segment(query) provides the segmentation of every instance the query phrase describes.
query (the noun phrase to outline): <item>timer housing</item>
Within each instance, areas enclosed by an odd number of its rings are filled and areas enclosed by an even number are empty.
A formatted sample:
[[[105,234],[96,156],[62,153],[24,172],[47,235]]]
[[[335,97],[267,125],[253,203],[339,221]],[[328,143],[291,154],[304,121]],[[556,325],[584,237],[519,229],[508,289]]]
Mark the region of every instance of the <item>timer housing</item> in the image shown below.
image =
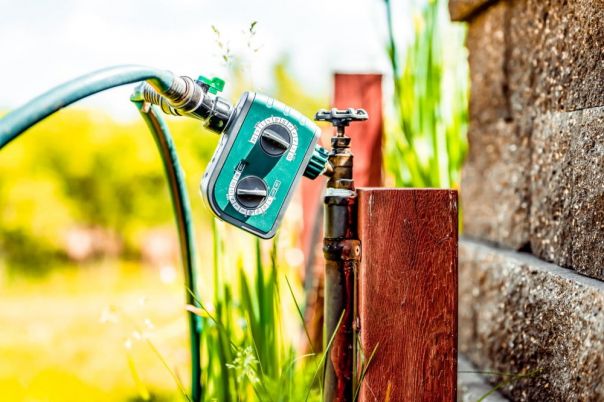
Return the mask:
[[[309,165],[313,153],[324,151],[319,147],[315,148],[321,133],[318,126],[295,110],[270,97],[252,92],[245,92],[241,98],[226,126],[219,144],[203,177],[201,184],[201,192],[212,211],[221,219],[265,239],[273,237],[293,194],[293,190]]]

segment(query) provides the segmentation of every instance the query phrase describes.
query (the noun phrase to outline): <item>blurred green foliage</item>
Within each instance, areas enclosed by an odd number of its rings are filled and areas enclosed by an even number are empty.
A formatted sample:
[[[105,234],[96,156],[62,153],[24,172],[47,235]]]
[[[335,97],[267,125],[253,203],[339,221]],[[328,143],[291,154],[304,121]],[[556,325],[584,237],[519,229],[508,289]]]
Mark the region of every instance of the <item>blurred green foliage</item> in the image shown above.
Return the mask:
[[[273,401],[277,402],[308,401],[321,401],[319,377],[321,366],[321,356],[317,354],[298,356],[296,349],[296,340],[299,336],[303,318],[297,299],[300,295],[301,288],[287,279],[296,275],[280,256],[279,237],[267,243],[255,238],[245,247],[239,247],[236,253],[232,246],[232,238],[222,223],[215,222],[212,229],[213,249],[213,298],[200,300],[202,307],[195,312],[201,316],[204,330],[202,334],[202,381],[205,401]]]
[[[0,222],[0,248],[7,267],[21,273],[25,269],[37,274],[66,259],[64,232],[70,228],[100,228],[119,238],[122,248],[120,258],[139,258],[141,237],[144,231],[172,223],[172,211],[161,164],[151,136],[142,122],[120,123],[101,113],[69,108],[44,121],[2,151],[0,159]],[[292,267],[278,250],[291,251],[298,236],[286,221],[281,233],[280,248],[277,241],[261,243],[252,237],[213,219],[198,195],[199,180],[216,146],[219,137],[204,130],[196,120],[167,118],[182,163],[192,204],[201,264],[199,286],[200,302],[205,309],[194,311],[201,315],[203,324],[202,349],[204,399],[226,401],[270,400],[277,401],[319,401],[321,356],[299,356],[297,352],[302,316],[301,308],[294,298],[303,299],[297,267]],[[288,74],[285,59],[274,67],[274,96],[309,115],[325,105],[323,101],[308,95]],[[141,376],[146,367],[127,348],[119,358],[127,360],[132,377],[124,380],[133,384],[139,400],[156,400],[156,382],[150,383]],[[161,385],[174,380],[179,384],[173,388],[186,392],[187,386],[180,383],[184,373],[165,372]],[[245,76],[235,67],[233,83],[235,98],[245,89]],[[155,354],[167,370],[172,370],[174,355],[159,353]],[[48,385],[45,389],[51,395],[61,395],[62,391]],[[156,350],[151,341],[143,338],[141,342]],[[131,335],[126,343],[134,342]],[[131,107],[125,99],[125,107]]]
[[[67,108],[41,123],[3,150],[0,160],[0,215],[1,247],[9,266],[26,267],[31,270],[52,264],[54,259],[64,257],[64,231],[73,227],[102,228],[118,236],[123,247],[123,256],[136,256],[138,248],[137,241],[141,230],[170,222],[171,210],[161,164],[152,139],[143,123],[118,123],[102,113]],[[196,165],[199,172],[213,151],[215,136],[198,128],[195,122],[184,120],[170,122],[175,136],[184,146],[180,147],[183,161],[188,166]]]
[[[394,119],[387,125],[386,146],[386,167],[394,179],[396,186],[417,187],[458,187],[460,170],[467,148],[466,142],[468,91],[468,71],[464,46],[465,26],[453,23],[449,19],[446,0],[435,0],[421,1],[415,8],[419,10],[413,17],[414,34],[403,55],[399,53],[394,34],[391,0],[385,0],[387,12],[389,37],[388,54],[394,77]]]
[[[66,259],[65,244],[67,231],[74,228],[101,229],[118,242],[122,258],[139,258],[141,236],[147,229],[172,224],[172,210],[160,159],[151,136],[142,121],[124,123],[118,122],[102,112],[69,108],[59,112],[40,123],[3,150],[0,157],[0,259],[4,260],[8,268],[15,271],[41,272]],[[195,220],[199,230],[208,232],[211,213],[203,207],[199,195],[199,180],[217,144],[218,136],[202,128],[197,120],[179,118],[167,118],[185,172]],[[324,103],[308,94],[289,76],[285,59],[274,66],[275,85],[273,91],[276,97],[299,108],[303,112],[311,116]],[[250,90],[241,84],[245,79],[242,74],[234,74],[232,87],[242,90]],[[128,100],[124,98],[124,107],[132,107]],[[235,103],[241,92],[235,92]]]

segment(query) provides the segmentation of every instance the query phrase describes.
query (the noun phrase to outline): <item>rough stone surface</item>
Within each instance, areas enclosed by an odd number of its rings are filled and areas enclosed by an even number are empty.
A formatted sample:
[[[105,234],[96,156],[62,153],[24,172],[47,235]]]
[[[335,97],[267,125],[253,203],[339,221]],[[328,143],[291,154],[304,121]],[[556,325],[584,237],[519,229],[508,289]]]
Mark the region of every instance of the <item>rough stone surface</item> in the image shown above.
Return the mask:
[[[502,393],[515,401],[604,401],[604,301],[604,283],[542,261],[527,254],[501,250],[476,242],[465,240],[460,243],[459,314],[459,329],[460,351],[482,370],[521,374],[527,374],[525,378],[515,380],[501,389]],[[501,383],[503,378],[494,378],[492,384]]]
[[[483,239],[518,250],[528,243],[529,235],[529,176],[530,156],[528,128],[500,120],[495,123],[484,126],[471,122],[469,132],[469,154],[463,169],[461,190],[463,205],[464,233],[469,236]]]
[[[571,152],[573,168],[572,215],[572,267],[584,274],[604,280],[604,108],[582,110],[580,118],[581,122],[579,131],[575,135]]]
[[[515,0],[508,2],[510,6],[507,25],[508,49],[507,67],[510,93],[510,107],[512,114],[524,117],[529,109],[535,114],[552,111],[570,111],[604,105],[604,91],[598,90],[604,82],[604,0]],[[469,52],[484,53],[480,48],[473,48]]]
[[[505,28],[508,9],[508,3],[503,1],[490,6],[470,21],[467,38],[467,47],[472,50],[469,54],[468,58],[470,69],[471,89],[469,106],[471,119],[476,122],[487,123],[509,118],[508,91],[506,68],[506,51]]]
[[[517,249],[522,248],[529,242],[536,255],[562,266],[574,268],[586,275],[604,279],[604,221],[602,137],[604,132],[601,108],[604,104],[604,0],[516,0],[491,2],[451,1],[450,8],[466,6],[469,11],[461,17],[469,21],[468,40],[471,82],[470,113],[470,156],[463,175],[462,192],[464,207],[464,225],[467,235]],[[528,140],[531,147],[523,147]]]
[[[604,280],[604,108],[593,108],[579,111],[542,114],[535,120],[531,140],[532,154],[531,187],[530,239],[532,249],[535,254],[544,259],[566,267],[571,267],[584,274]]]
[[[571,111],[604,105],[604,91],[595,90],[604,84],[604,0],[515,0],[494,2],[483,0],[450,0],[449,7],[452,19],[469,21],[468,42],[472,86],[471,109],[473,116],[479,115],[479,120],[492,121],[493,115],[504,118],[532,115],[552,111]]]
[[[449,0],[449,10],[450,16],[453,21],[461,21],[466,19],[476,12],[489,3],[493,2],[493,0]]]
[[[525,374],[505,386],[501,393],[514,400],[579,401],[604,401],[604,216],[604,0],[501,0],[494,4],[481,4],[466,13],[452,14],[469,21],[468,42],[472,85],[469,139],[470,153],[463,171],[461,188],[465,235],[514,249],[530,249],[537,257],[558,264],[553,265],[530,255],[499,249],[487,244],[469,240],[461,241],[459,257],[459,349],[481,370]],[[501,383],[506,378],[492,378],[492,384]],[[450,0],[450,9],[458,2]]]
[[[453,20],[467,20],[470,25],[468,33],[468,44],[472,78],[472,96],[483,99],[472,110],[487,110],[482,113],[497,113],[505,104],[513,116],[552,111],[571,111],[604,105],[604,91],[594,90],[604,83],[604,0],[502,0],[495,2],[484,0],[449,0],[449,11]],[[500,98],[502,94],[496,93],[496,98],[488,98],[503,81],[505,103]],[[492,77],[492,82],[488,83],[488,76]]]
[[[534,121],[531,139],[532,156],[531,179],[530,240],[533,253],[542,258],[568,268],[572,264],[571,239],[572,200],[571,193],[572,189],[571,144],[571,127],[577,123],[570,119],[566,119],[558,113],[543,115]]]

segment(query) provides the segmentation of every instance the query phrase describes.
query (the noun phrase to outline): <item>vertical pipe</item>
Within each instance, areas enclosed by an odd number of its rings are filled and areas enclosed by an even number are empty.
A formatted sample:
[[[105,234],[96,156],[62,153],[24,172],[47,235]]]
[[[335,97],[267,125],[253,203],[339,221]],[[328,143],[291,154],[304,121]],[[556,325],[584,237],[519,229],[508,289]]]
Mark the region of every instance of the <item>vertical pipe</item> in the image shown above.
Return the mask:
[[[343,127],[337,127],[337,135],[331,139],[332,147],[329,157],[329,163],[332,169],[331,176],[328,181],[324,200],[325,233],[323,249],[326,262],[325,269],[325,327],[326,341],[331,343],[330,349],[325,351],[328,355],[326,360],[324,398],[325,402],[343,402],[352,401],[354,386],[354,370],[355,362],[353,325],[356,314],[355,299],[356,270],[360,256],[360,245],[357,239],[355,218],[356,194],[352,177],[353,157],[350,151],[350,138],[345,136]]]

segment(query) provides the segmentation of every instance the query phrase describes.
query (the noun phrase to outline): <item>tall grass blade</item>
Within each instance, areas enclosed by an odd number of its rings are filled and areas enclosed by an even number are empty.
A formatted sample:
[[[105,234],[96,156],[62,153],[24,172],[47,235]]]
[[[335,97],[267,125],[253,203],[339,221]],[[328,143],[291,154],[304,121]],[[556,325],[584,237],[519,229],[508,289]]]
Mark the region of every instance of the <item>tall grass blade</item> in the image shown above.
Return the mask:
[[[293,300],[304,330],[308,342],[312,352],[314,354],[316,353],[306,323],[304,315],[296,298],[290,283],[289,279],[285,275],[285,279],[291,296]]]
[[[396,44],[392,15],[392,0],[385,0],[388,29],[388,55],[393,74],[395,122],[386,132],[386,166],[397,186],[426,187],[458,187],[459,173],[466,149],[465,133],[467,125],[467,67],[463,57],[465,50],[463,46],[464,29],[450,24],[447,16],[445,0],[434,0],[422,2],[421,12],[414,17],[414,40],[408,45],[404,56],[400,56]],[[399,57],[405,61],[401,70]],[[441,45],[446,42],[447,48]]]
[[[343,319],[345,314],[345,310],[343,310],[341,315],[338,321],[334,332],[331,336],[323,353],[318,363],[310,384],[305,400],[307,401],[311,391],[311,388],[315,381],[319,372],[322,371],[322,377],[320,380],[321,395],[323,392],[323,379],[325,375],[326,365],[326,360],[328,356],[334,341],[336,335],[340,328]]]
[[[361,372],[354,392],[353,401],[356,402],[358,398],[358,397],[362,384],[362,382],[364,379],[368,369],[378,349],[379,345],[379,342],[374,348],[371,354],[367,360],[363,362],[362,361]]]
[[[135,363],[131,351],[126,349],[129,370],[130,370],[131,374],[136,386],[138,394],[143,401],[147,401],[150,400],[150,396],[149,392],[147,388],[142,380]]]
[[[192,402],[191,398],[186,391],[180,379],[176,373],[169,365],[161,353],[149,339],[145,337],[145,341],[148,346],[154,353],[158,358],[167,371],[168,371],[174,380],[181,394],[185,397],[187,401]]]

